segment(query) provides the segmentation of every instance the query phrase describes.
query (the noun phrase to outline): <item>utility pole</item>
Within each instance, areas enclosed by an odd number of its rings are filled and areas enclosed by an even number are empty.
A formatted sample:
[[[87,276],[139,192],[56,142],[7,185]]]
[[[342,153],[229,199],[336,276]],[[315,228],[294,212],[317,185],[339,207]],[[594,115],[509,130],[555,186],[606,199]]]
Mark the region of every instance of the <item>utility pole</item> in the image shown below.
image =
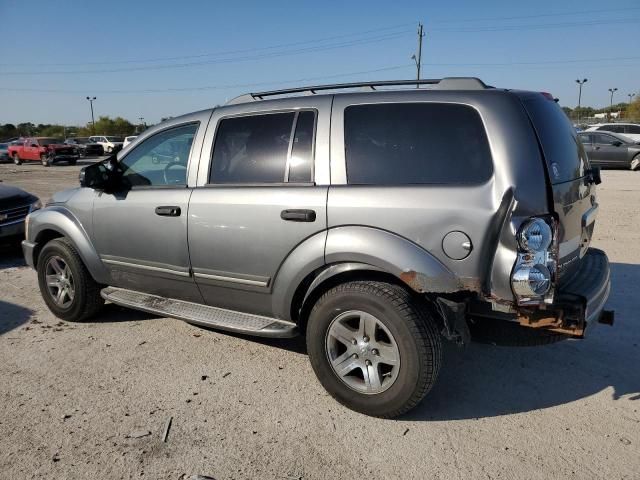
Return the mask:
[[[576,83],[580,84],[579,85],[579,89],[578,106],[578,122],[580,121],[581,109],[581,93],[583,84],[587,82],[589,80],[585,77],[582,81],[578,79],[576,79]]]
[[[617,88],[610,88],[607,90],[611,93],[610,98],[610,109],[609,114],[610,112],[610,119],[613,112],[612,111],[613,98],[614,92],[615,92],[619,89]]]
[[[415,61],[417,70],[417,79],[419,83],[421,78],[421,67],[422,45],[422,41],[425,35],[423,28],[423,25],[420,21],[418,24],[418,28],[417,32],[418,36],[418,44],[417,57],[414,53],[411,58]],[[417,83],[415,88],[420,88],[419,84]]]
[[[140,131],[141,133],[144,129],[145,124],[144,123],[144,117],[139,117],[140,123]]]
[[[90,103],[91,110],[92,126],[92,133],[95,134],[95,123],[93,105],[93,101],[97,100],[96,99],[96,97],[91,97],[87,96],[86,98]]]

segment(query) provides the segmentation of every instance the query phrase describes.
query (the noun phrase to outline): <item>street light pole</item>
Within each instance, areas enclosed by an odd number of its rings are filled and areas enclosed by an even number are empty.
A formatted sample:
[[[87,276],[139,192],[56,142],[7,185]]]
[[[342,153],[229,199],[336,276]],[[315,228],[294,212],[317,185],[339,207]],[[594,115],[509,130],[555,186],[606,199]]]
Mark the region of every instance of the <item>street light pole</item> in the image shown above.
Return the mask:
[[[609,88],[608,91],[609,91],[611,95],[610,96],[610,116],[611,118],[612,110],[613,98],[614,92],[615,92],[619,89],[617,88]]]
[[[579,85],[579,89],[578,106],[578,122],[580,121],[581,107],[581,93],[583,84],[587,82],[589,80],[585,77],[582,81],[578,79],[576,79],[576,83],[580,84]]]
[[[96,134],[95,133],[95,123],[93,105],[93,101],[97,100],[96,99],[96,97],[91,97],[87,96],[86,98],[90,103],[91,112],[92,124],[92,133]]]
[[[629,97],[629,104],[631,104],[633,100],[633,97],[637,94],[633,93],[630,93],[626,95]]]

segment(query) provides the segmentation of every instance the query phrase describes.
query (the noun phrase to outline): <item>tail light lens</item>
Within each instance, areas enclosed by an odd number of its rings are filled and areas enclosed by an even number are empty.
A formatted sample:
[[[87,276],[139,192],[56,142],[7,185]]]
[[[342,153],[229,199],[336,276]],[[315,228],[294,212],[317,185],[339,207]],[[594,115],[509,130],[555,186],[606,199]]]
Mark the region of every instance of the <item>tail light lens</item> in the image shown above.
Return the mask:
[[[555,219],[551,217],[532,217],[522,224],[517,233],[518,255],[511,278],[512,289],[516,298],[518,305],[533,305],[553,302],[553,298],[557,260],[557,229]]]

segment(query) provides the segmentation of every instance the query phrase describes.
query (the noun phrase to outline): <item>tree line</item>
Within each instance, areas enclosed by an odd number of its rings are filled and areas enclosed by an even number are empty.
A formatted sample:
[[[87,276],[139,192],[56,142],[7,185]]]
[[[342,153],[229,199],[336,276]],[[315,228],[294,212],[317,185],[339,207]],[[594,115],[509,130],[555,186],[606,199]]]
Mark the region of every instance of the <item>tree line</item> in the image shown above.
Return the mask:
[[[73,126],[57,124],[35,124],[30,122],[20,123],[16,125],[8,123],[0,126],[0,139],[4,140],[16,137],[49,137],[68,138],[73,136],[82,137],[94,135],[103,135],[126,136],[133,135],[142,131],[148,127],[148,125],[136,125],[121,117],[111,118],[107,116],[101,116],[96,121],[94,127],[90,121],[84,126]]]
[[[562,108],[569,118],[574,119],[584,119],[592,117],[596,114],[600,113],[617,112],[621,112],[620,118],[629,121],[640,121],[640,98],[638,98],[630,103],[619,103],[609,107],[597,109],[588,106],[584,106],[572,108],[564,106]]]

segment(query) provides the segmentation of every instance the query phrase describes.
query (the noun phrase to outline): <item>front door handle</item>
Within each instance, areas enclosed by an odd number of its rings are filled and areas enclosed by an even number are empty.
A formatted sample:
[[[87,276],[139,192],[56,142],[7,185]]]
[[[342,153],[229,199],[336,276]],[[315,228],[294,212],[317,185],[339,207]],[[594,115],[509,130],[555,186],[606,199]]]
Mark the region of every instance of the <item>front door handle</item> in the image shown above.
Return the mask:
[[[283,220],[299,222],[314,222],[316,218],[316,213],[314,210],[302,209],[290,209],[288,210],[283,210],[281,213],[281,217]]]
[[[176,217],[181,215],[181,208],[177,206],[159,206],[155,208],[155,213],[160,216],[169,216]]]

